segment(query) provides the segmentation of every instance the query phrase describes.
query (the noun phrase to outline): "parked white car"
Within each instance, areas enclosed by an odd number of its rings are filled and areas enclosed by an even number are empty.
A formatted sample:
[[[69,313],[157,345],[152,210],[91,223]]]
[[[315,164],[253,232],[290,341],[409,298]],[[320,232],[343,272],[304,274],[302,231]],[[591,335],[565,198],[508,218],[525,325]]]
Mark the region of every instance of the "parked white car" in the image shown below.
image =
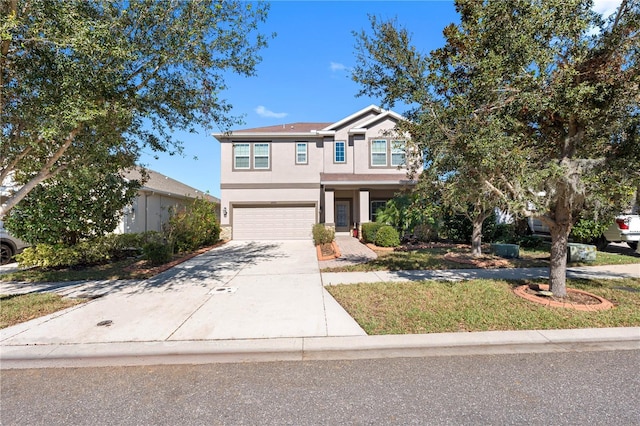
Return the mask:
[[[0,264],[4,265],[11,262],[13,256],[21,252],[25,248],[29,246],[26,242],[12,236],[5,230],[1,221],[0,222]]]
[[[624,242],[633,250],[637,250],[640,239],[640,215],[618,215],[612,225],[604,231],[603,235],[607,242]]]

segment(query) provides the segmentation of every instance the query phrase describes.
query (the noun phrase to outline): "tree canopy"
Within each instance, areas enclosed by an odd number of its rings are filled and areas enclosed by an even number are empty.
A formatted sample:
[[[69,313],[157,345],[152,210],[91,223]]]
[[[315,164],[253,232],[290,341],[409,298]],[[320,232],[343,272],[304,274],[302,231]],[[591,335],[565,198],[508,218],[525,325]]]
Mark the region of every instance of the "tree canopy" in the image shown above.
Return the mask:
[[[226,128],[240,120],[231,115],[231,106],[222,96],[225,89],[225,74],[231,72],[251,77],[260,58],[259,51],[266,46],[267,38],[257,32],[259,24],[266,19],[268,6],[261,3],[230,0],[210,2],[155,0],[23,0],[2,1],[0,31],[0,115],[2,119],[2,143],[0,147],[0,182],[12,179],[20,189],[0,207],[0,217],[4,215],[40,183],[64,171],[106,163],[118,163],[124,168],[134,165],[142,149],[180,151],[181,143],[172,136],[176,130],[194,131],[200,126]]]
[[[555,295],[565,296],[566,254],[569,232],[581,212],[621,208],[628,202],[640,178],[639,124],[640,72],[638,57],[640,42],[640,3],[636,0],[623,0],[617,12],[606,20],[591,10],[592,3],[587,0],[548,0],[484,1],[458,0],[456,6],[461,22],[445,27],[445,46],[427,54],[417,52],[407,31],[392,21],[376,25],[372,35],[365,32],[358,34],[358,64],[352,77],[363,85],[361,93],[382,97],[384,105],[392,106],[399,101],[408,106],[406,128],[416,144],[425,151],[427,168],[433,168],[432,175],[456,178],[451,184],[451,193],[456,197],[472,194],[527,215],[535,214],[549,226],[552,239],[550,285]]]

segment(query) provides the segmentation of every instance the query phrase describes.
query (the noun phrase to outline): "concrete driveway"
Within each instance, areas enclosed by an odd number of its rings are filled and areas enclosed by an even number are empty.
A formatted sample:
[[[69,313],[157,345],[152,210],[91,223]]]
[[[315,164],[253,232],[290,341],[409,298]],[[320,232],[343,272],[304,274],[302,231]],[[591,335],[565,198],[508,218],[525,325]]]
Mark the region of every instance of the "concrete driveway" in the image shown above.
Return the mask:
[[[42,318],[0,330],[0,342],[4,345],[171,341],[340,336],[365,335],[364,331],[323,288],[314,245],[309,241],[272,241],[250,242],[232,241],[175,267],[148,280],[98,283],[84,283],[63,288],[64,293],[79,296],[103,295],[85,304]],[[96,325],[107,321],[109,325]]]

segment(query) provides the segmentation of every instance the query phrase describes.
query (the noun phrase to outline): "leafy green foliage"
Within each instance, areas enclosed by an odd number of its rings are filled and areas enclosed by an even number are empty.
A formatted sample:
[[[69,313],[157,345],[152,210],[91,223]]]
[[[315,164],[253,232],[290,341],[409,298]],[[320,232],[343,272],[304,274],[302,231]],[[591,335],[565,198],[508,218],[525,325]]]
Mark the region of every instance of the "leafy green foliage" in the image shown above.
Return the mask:
[[[16,257],[21,267],[38,267],[48,269],[93,265],[117,261],[128,257],[140,255],[142,248],[147,242],[162,241],[162,235],[156,232],[151,231],[146,233],[136,234],[111,234],[81,241],[71,246],[62,244],[54,244],[40,243],[26,249]]]
[[[220,227],[216,213],[217,205],[202,198],[197,198],[183,209],[172,211],[169,221],[165,226],[164,233],[168,241],[173,247],[173,251],[177,253],[192,251],[207,245],[211,245],[218,242],[220,234]]]
[[[335,230],[327,228],[324,224],[314,224],[312,229],[312,233],[315,245],[318,245],[330,243],[334,240],[335,236]]]
[[[93,238],[111,232],[116,228],[121,217],[122,209],[132,201],[141,185],[139,181],[127,181],[119,175],[117,170],[112,170],[113,165],[98,166],[94,168],[84,167],[72,171],[66,170],[48,181],[35,187],[10,214],[5,221],[6,228],[15,236],[33,245],[39,243],[73,245],[84,239]]]
[[[10,175],[21,188],[0,209],[1,218],[40,183],[65,170],[71,173],[85,166],[111,163],[126,167],[134,165],[142,150],[181,152],[181,143],[172,136],[181,131],[194,132],[214,125],[224,130],[241,121],[230,114],[232,107],[221,95],[226,88],[225,78],[231,73],[247,76],[254,74],[267,38],[257,32],[258,25],[264,21],[269,7],[265,3],[228,0],[216,2],[137,0],[26,0],[18,2],[2,2],[0,73],[3,83],[0,110],[2,118],[2,143],[0,147],[0,182]]]
[[[362,238],[365,243],[374,243],[376,239],[377,231],[385,224],[378,222],[368,222],[361,225],[362,231]]]
[[[584,208],[605,209],[626,207],[640,180],[640,175],[632,172],[640,169],[640,111],[638,107],[640,67],[637,35],[640,30],[640,1],[622,0],[618,10],[606,21],[591,10],[592,3],[587,0],[558,0],[505,2],[500,0],[478,1],[458,0],[456,6],[461,22],[444,28],[445,45],[425,56],[413,47],[408,32],[394,23],[371,19],[372,36],[363,31],[358,35],[358,56],[353,78],[363,85],[362,94],[382,97],[384,106],[392,107],[396,102],[411,106],[397,131],[410,133],[413,141],[426,160],[425,180],[442,192],[442,205],[467,214],[474,224],[473,234],[479,239],[478,225],[490,209],[506,205],[512,211],[527,215],[534,209],[551,231],[550,287],[556,296],[566,295],[566,250],[570,230]]]
[[[375,239],[375,245],[382,247],[397,247],[400,243],[399,235],[395,228],[389,225],[384,225],[377,231]]]
[[[165,242],[152,241],[147,243],[143,247],[143,252],[145,259],[149,260],[152,265],[159,265],[164,264],[168,262],[172,259],[173,254],[171,246]]]
[[[573,227],[570,235],[576,242],[585,243],[591,243],[601,237],[603,232],[607,229],[609,223],[603,223],[590,219],[581,218]]]

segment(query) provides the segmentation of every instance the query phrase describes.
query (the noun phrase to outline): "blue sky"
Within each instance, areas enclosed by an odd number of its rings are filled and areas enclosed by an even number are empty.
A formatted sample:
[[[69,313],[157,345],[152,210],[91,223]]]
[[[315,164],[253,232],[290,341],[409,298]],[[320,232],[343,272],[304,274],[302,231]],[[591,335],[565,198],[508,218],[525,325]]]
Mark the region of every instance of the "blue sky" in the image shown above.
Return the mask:
[[[330,122],[337,121],[371,104],[379,104],[379,99],[355,96],[362,87],[350,80],[350,70],[355,64],[355,38],[352,33],[370,29],[368,15],[374,15],[385,20],[395,19],[413,34],[413,44],[421,51],[427,53],[443,44],[442,29],[451,22],[459,21],[452,1],[370,1],[272,1],[267,21],[260,29],[263,34],[278,33],[261,53],[262,61],[257,68],[257,76],[249,78],[229,75],[227,81],[229,88],[223,96],[233,107],[233,114],[243,116],[244,124],[238,128],[250,128],[294,122]],[[156,161],[152,152],[144,154],[141,161],[147,167],[215,196],[220,197],[220,146],[208,131],[202,129],[199,134],[177,134],[184,143],[184,156],[160,155]],[[620,0],[599,0],[596,11],[610,10]]]

